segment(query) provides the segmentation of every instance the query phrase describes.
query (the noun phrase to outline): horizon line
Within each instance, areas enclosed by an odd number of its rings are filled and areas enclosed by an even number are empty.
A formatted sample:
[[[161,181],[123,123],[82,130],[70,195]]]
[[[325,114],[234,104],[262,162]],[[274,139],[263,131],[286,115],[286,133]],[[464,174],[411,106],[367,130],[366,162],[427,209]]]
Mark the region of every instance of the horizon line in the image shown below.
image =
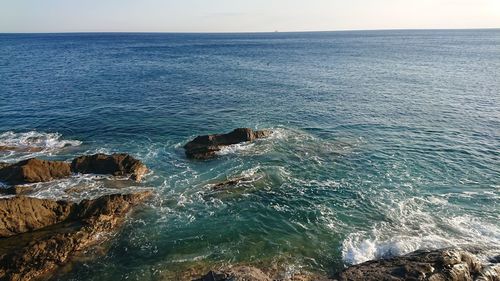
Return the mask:
[[[433,30],[437,31],[442,30],[442,31],[451,30],[499,30],[500,27],[474,27],[472,28],[391,28],[369,29],[348,29],[326,30],[309,30],[287,31],[281,31],[277,30],[273,31],[205,31],[53,31],[31,32],[0,32],[0,34],[100,34],[115,34],[121,33],[152,34],[258,34],[281,33],[315,33],[338,32],[351,32],[384,31],[429,31]]]

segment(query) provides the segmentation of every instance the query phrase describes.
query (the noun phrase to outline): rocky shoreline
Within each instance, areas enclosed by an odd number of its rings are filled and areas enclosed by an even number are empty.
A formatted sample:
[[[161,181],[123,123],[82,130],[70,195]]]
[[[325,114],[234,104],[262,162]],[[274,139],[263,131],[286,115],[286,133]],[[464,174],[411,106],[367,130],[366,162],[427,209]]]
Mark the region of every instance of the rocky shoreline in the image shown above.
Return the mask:
[[[488,262],[482,261],[477,257],[478,250],[466,250],[458,248],[448,248],[436,250],[421,250],[402,256],[385,259],[369,261],[349,267],[331,277],[323,277],[305,274],[296,274],[284,279],[279,278],[271,272],[265,272],[261,269],[249,266],[235,266],[212,271],[192,281],[271,281],[275,280],[306,281],[380,281],[384,280],[391,281],[402,281],[406,280],[417,281],[500,281],[500,257],[492,257]]]
[[[74,174],[103,174],[126,178],[136,181],[141,181],[148,171],[147,167],[139,160],[127,154],[107,154],[86,155],[75,158],[71,162],[42,160],[35,158],[24,160],[14,164],[0,163],[0,181],[10,185],[0,191],[13,196],[0,199],[0,280],[32,280],[46,276],[69,261],[74,254],[100,242],[103,235],[111,233],[122,225],[126,216],[132,209],[152,196],[152,191],[136,191],[126,194],[118,193],[75,202],[61,200],[39,199],[26,196],[30,193],[30,184],[51,181],[70,177]],[[294,274],[285,278],[272,271],[244,265],[229,266],[210,271],[202,276],[192,278],[193,281],[269,281],[274,280],[317,281],[336,280],[340,281],[385,280],[474,281],[500,281],[500,256],[490,257],[489,262],[478,258],[479,250],[451,248],[436,250],[421,250],[402,256],[366,262],[351,266],[331,276],[320,276],[308,274]],[[267,137],[272,133],[268,130],[256,131],[248,128],[239,128],[227,134],[219,134],[198,136],[184,146],[186,157],[190,159],[203,160],[214,158],[223,147]],[[243,177],[235,177],[213,184],[211,189],[218,191],[228,189],[247,179]]]
[[[32,198],[19,194],[30,194],[30,186],[25,184],[44,182],[70,177],[73,173],[86,174],[107,174],[115,176],[126,177],[139,182],[147,172],[146,166],[140,161],[127,154],[96,154],[77,157],[71,163],[62,161],[50,161],[33,158],[13,164],[1,163],[0,168],[0,181],[11,185],[1,190],[5,194],[10,194],[15,196],[0,199],[0,280],[32,280],[48,274],[68,262],[75,253],[101,241],[103,236],[114,231],[123,223],[126,216],[133,208],[148,199],[152,195],[152,191],[137,191],[127,194],[118,193],[99,197],[95,199],[85,199],[78,203],[69,201]]]
[[[147,172],[147,167],[140,161],[127,154],[122,153],[109,155],[103,154],[86,155],[75,158],[71,163],[62,161],[49,161],[36,158],[27,159],[14,164],[0,163],[0,181],[12,185],[18,185],[42,182],[47,182],[58,179],[69,178],[73,173],[80,174],[107,174],[115,176],[126,176],[133,180],[140,181]]]

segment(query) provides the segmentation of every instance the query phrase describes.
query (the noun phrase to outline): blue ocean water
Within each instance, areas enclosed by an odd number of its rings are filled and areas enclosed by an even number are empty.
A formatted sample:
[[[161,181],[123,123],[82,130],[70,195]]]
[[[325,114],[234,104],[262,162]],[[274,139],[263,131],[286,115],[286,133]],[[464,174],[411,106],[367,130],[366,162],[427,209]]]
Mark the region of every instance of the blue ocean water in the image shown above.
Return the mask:
[[[408,31],[392,31],[232,34],[0,34],[0,145],[41,146],[42,152],[0,154],[0,161],[12,162],[34,156],[52,159],[69,159],[84,153],[107,152],[128,152],[143,160],[153,170],[142,184],[123,183],[124,189],[153,188],[157,193],[152,201],[129,216],[123,229],[105,244],[106,251],[93,250],[85,254],[56,276],[55,280],[179,280],[185,272],[229,264],[284,265],[286,273],[303,270],[328,275],[347,265],[371,259],[406,253],[421,248],[439,248],[449,246],[478,246],[498,252],[500,243],[500,30],[460,30]],[[196,135],[231,131],[236,127],[271,128],[274,132],[270,138],[253,143],[229,147],[214,161],[192,161],[185,158],[182,146]],[[76,176],[71,179],[38,186],[36,196],[78,200],[113,191],[102,178]],[[225,179],[242,176],[246,181],[222,191],[213,191],[213,184]]]

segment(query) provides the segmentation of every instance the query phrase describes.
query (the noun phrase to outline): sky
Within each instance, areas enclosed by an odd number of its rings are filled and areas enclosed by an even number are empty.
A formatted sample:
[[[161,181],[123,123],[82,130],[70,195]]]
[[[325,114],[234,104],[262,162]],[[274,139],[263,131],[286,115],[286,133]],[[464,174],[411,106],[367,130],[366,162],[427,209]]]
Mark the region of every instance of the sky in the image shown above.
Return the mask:
[[[297,31],[361,30],[384,29],[428,29],[469,28],[500,28],[500,0],[300,0],[129,0],[0,0],[0,32],[252,32]]]

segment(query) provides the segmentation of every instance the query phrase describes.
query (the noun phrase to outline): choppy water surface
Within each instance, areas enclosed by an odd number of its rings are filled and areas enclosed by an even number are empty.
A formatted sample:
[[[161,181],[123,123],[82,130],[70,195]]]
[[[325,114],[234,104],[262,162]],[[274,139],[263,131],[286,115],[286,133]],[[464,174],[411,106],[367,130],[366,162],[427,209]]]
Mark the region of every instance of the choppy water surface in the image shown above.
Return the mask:
[[[0,35],[0,145],[35,146],[38,152],[2,153],[0,160],[12,162],[34,156],[68,160],[83,153],[106,152],[128,152],[143,160],[154,171],[140,184],[97,177],[78,177],[36,186],[36,196],[78,200],[114,191],[115,187],[133,189],[150,187],[157,191],[156,199],[132,214],[123,229],[106,246],[109,250],[94,260],[95,251],[89,253],[55,278],[62,280],[142,280],[175,279],[188,268],[204,268],[215,265],[244,263],[285,264],[289,273],[299,269],[328,274],[346,265],[376,258],[405,253],[421,248],[436,248],[455,245],[482,246],[497,252],[500,241],[500,30],[471,30],[467,31],[404,31],[251,34],[82,34]],[[184,157],[182,145],[198,134],[225,132],[237,127],[271,128],[275,131],[271,138],[228,148],[213,161],[189,161]],[[240,185],[214,192],[212,186],[225,178],[246,177]]]

